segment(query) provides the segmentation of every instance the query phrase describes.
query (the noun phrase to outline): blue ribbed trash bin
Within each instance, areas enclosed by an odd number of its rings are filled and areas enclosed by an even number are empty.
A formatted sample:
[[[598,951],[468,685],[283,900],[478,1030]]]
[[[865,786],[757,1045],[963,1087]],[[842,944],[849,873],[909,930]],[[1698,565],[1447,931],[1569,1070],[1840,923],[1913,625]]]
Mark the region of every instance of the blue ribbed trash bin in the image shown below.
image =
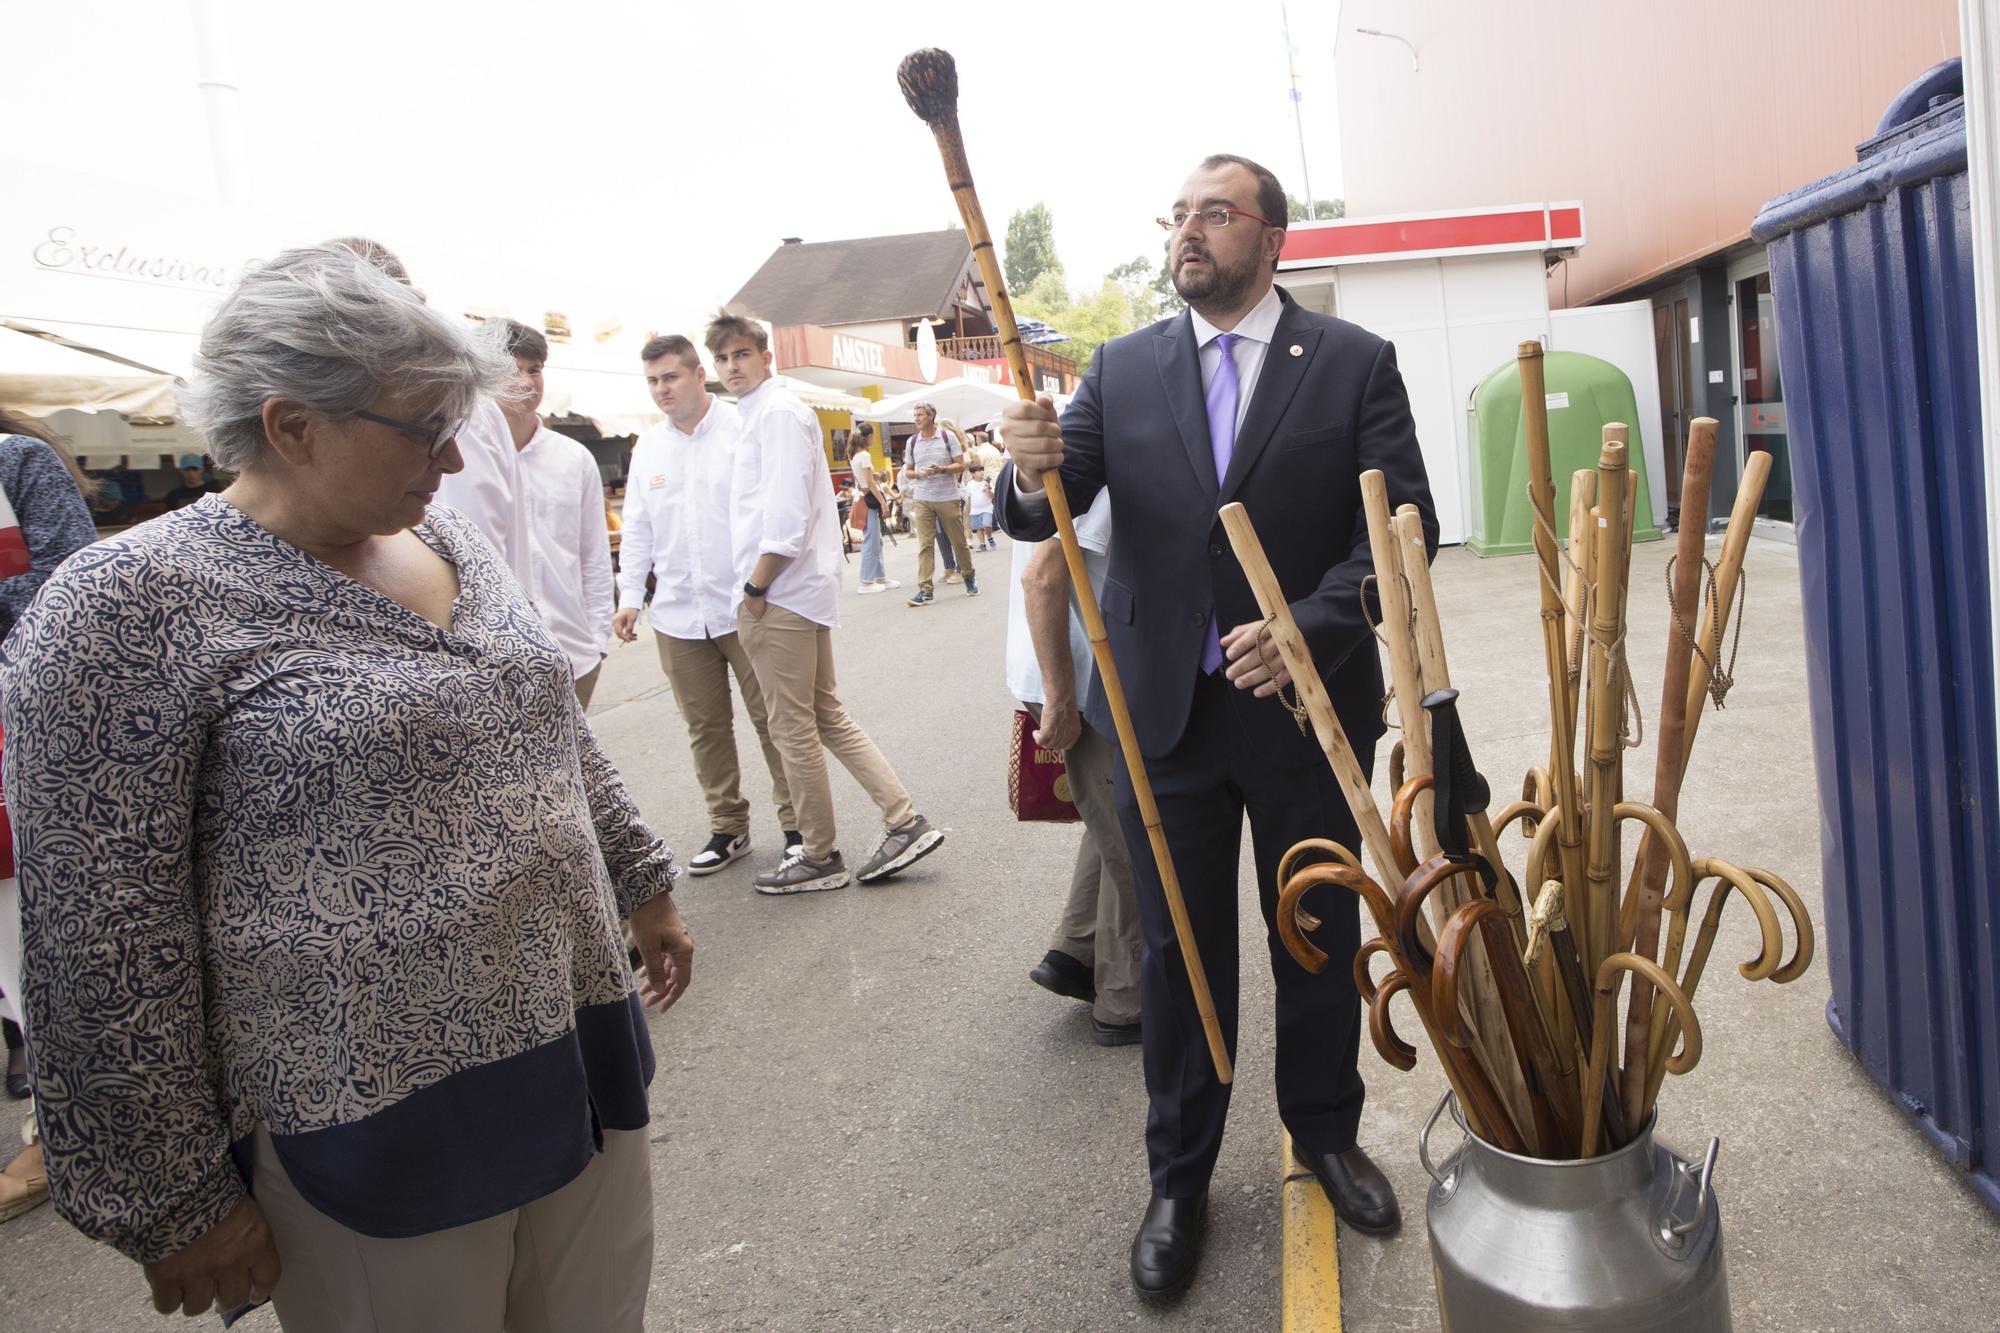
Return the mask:
[[[1852,168],[1767,203],[1751,233],[1769,248],[1782,371],[1790,413],[1814,754],[1819,798],[1832,1028],[1991,1207],[2000,1208],[1994,1137],[2000,1133],[2000,844],[1991,612],[1965,130],[1958,61],[1931,69],[1898,97]]]

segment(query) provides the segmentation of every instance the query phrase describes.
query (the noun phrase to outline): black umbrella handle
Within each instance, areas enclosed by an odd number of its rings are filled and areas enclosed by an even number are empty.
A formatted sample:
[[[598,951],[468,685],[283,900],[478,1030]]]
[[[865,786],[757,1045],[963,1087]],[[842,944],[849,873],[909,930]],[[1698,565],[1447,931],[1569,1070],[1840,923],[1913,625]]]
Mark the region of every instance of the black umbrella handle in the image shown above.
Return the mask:
[[[1440,850],[1457,859],[1472,859],[1467,817],[1487,810],[1491,800],[1490,786],[1475,767],[1457,711],[1458,690],[1446,687],[1426,695],[1421,704],[1431,718],[1435,834]],[[1495,869],[1482,862],[1482,875],[1490,892],[1495,880]]]

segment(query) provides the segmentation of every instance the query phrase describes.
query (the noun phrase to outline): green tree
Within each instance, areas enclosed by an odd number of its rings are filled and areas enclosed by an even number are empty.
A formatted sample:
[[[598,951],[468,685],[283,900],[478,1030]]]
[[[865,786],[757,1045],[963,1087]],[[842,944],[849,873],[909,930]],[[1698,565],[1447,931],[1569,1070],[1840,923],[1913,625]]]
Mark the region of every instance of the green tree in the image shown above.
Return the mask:
[[[1287,192],[1285,196],[1287,208],[1287,221],[1319,220],[1323,221],[1345,217],[1344,199],[1318,199],[1312,216],[1309,220],[1307,204]]]
[[[1007,227],[1003,272],[1010,292],[1023,292],[1045,274],[1053,272],[1060,277],[1063,271],[1054,243],[1052,218],[1045,204],[1038,202],[1030,207],[1013,213]]]
[[[1108,275],[1094,292],[1069,292],[1059,274],[1045,274],[1017,298],[1016,305],[1021,314],[1045,321],[1069,336],[1066,342],[1051,345],[1051,349],[1073,358],[1080,373],[1086,371],[1097,347],[1136,328],[1132,302],[1121,282]]]
[[[1158,277],[1152,260],[1143,255],[1114,267],[1107,275],[1106,281],[1117,285],[1125,294],[1129,303],[1135,328],[1147,325],[1161,317],[1161,300],[1158,288]]]

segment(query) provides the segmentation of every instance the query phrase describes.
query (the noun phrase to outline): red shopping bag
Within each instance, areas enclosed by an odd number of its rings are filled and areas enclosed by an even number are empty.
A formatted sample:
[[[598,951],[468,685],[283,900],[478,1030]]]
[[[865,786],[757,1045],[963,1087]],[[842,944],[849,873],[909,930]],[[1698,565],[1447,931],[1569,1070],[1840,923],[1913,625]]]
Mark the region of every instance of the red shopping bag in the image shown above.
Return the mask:
[[[1042,748],[1035,740],[1036,720],[1027,710],[1016,710],[1013,717],[1013,738],[1008,778],[1010,807],[1019,821],[1073,822],[1081,818],[1073,802],[1070,781],[1061,752]]]

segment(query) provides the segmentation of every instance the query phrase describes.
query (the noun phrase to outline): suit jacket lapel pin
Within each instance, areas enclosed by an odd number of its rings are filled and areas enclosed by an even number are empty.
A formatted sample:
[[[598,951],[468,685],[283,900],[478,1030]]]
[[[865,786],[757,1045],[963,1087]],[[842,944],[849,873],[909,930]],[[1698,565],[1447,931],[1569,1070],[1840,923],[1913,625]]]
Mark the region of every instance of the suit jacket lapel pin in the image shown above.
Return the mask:
[[[1298,344],[1292,344],[1289,348],[1289,354],[1294,357],[1302,356],[1303,352],[1302,346]]]

